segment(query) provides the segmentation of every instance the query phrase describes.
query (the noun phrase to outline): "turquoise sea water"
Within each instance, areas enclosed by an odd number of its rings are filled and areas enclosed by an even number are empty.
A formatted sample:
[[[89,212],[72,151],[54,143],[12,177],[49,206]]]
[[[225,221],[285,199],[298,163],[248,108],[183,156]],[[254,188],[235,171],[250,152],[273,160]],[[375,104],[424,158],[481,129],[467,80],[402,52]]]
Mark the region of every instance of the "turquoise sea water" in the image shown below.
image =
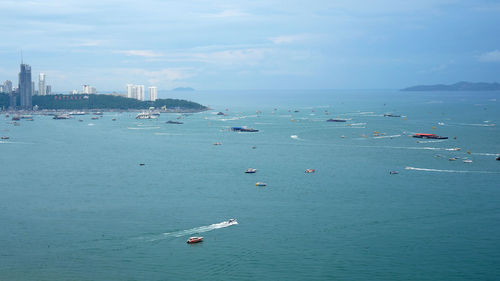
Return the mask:
[[[0,142],[0,280],[496,280],[500,274],[500,162],[494,159],[500,151],[500,93],[405,93],[390,91],[241,91],[174,93],[180,98],[187,98],[212,106],[213,110],[184,117],[182,125],[165,124],[166,120],[175,120],[180,114],[164,114],[156,121],[136,120],[133,113],[105,113],[100,120],[91,120],[91,114],[70,120],[53,120],[48,116],[35,116],[35,122],[21,120],[21,126],[13,126],[8,118],[0,122],[0,134],[11,138]],[[420,142],[408,136],[414,133],[433,133],[451,137],[443,142]],[[246,126],[259,129],[259,133],[238,133],[227,130],[232,126]],[[205,242],[194,245],[186,245],[188,236],[204,236]],[[345,123],[326,123],[327,119],[337,117],[351,119]],[[407,118],[382,117],[385,112],[400,114]],[[222,223],[231,218],[238,219],[239,224],[230,226]],[[258,168],[257,174],[244,174],[247,168]],[[255,187],[257,181],[267,182],[267,187]],[[304,169],[316,169],[316,173],[305,174]],[[391,170],[400,171],[398,175],[388,175]],[[221,110],[228,116],[214,115]],[[464,164],[465,157],[473,162]]]

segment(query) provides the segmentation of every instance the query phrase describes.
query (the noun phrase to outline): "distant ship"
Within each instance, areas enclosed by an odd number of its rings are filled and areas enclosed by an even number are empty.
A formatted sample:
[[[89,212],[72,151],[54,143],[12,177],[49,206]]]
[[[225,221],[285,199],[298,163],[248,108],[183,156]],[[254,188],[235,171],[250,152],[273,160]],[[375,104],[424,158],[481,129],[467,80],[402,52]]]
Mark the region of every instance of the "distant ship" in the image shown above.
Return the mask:
[[[448,139],[448,137],[439,136],[435,134],[430,134],[416,133],[418,134],[414,134],[413,137],[416,138],[433,139]]]
[[[251,128],[239,127],[232,127],[231,129],[232,131],[243,132],[259,132],[259,130]]]
[[[55,119],[70,119],[71,117],[67,114],[58,114],[60,115],[56,115],[52,118]]]
[[[157,119],[158,117],[158,115],[155,115],[149,112],[141,112],[143,113],[139,113],[136,117],[136,119]]]

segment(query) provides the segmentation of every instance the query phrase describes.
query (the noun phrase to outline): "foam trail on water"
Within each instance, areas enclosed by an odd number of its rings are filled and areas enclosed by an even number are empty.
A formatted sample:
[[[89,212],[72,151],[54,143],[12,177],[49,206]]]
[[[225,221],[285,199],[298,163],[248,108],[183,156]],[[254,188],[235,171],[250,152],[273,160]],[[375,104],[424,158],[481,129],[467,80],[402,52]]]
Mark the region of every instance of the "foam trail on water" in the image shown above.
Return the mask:
[[[140,128],[134,127],[127,127],[127,129],[132,130],[147,130],[160,129],[160,127],[138,127]]]
[[[492,171],[479,171],[459,170],[446,170],[438,169],[424,168],[420,168],[407,166],[405,169],[408,170],[423,171],[432,172],[436,172],[455,173],[473,173],[492,174],[500,174],[500,172]]]
[[[389,138],[401,137],[401,135],[391,135],[389,136],[381,136],[373,137],[374,139]]]
[[[224,228],[234,225],[236,225],[239,223],[236,221],[231,222],[225,221],[219,223],[213,224],[206,226],[202,226],[189,229],[171,232],[162,233],[161,235],[155,238],[150,239],[149,241],[155,241],[165,239],[171,237],[171,238],[175,238],[192,235],[195,234],[202,233],[210,231],[217,229]]]

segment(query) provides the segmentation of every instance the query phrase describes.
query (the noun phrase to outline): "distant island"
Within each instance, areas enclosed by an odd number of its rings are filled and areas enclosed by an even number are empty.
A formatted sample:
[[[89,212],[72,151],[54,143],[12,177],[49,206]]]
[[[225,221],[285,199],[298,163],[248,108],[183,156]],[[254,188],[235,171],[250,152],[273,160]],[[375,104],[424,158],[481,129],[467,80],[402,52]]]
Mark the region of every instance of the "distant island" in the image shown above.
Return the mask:
[[[448,85],[441,84],[433,85],[419,85],[401,89],[401,91],[500,91],[500,83],[492,83],[480,82],[476,83],[468,82],[459,82],[454,84]]]
[[[172,89],[172,91],[195,91],[195,89],[190,87],[179,87]]]
[[[84,94],[66,95],[58,94],[60,95],[32,96],[32,102],[33,106],[37,105],[39,110],[56,110],[60,109],[75,110],[88,110],[97,109],[104,110],[108,109],[113,110],[144,110],[153,107],[169,111],[182,112],[198,112],[207,110],[209,108],[195,102],[178,99],[158,99],[154,102],[150,101],[141,101],[136,99],[113,95],[91,94]],[[6,94],[0,94],[0,108],[9,108],[9,96]]]

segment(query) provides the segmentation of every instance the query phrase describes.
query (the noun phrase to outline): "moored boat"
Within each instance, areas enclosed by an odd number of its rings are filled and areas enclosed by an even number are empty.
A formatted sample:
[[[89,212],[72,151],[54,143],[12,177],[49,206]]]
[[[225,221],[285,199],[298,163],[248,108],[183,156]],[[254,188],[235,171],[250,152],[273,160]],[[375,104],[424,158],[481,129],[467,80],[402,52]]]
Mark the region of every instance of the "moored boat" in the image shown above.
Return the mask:
[[[345,122],[348,120],[342,119],[328,119],[327,122]]]
[[[256,186],[267,186],[267,184],[263,182],[258,182],[257,181]]]
[[[448,137],[439,136],[435,134],[415,133],[412,137],[416,138],[431,139],[448,139]]]
[[[248,168],[245,172],[246,173],[256,173],[257,169],[252,168]]]
[[[305,173],[315,173],[315,169],[307,169],[306,168]]]
[[[164,122],[167,124],[183,124],[183,122],[169,120],[169,121]]]
[[[7,136],[3,136],[1,137],[0,138],[0,139],[5,140],[7,140],[11,138]]]
[[[136,119],[157,119],[158,117],[158,115],[155,115],[149,112],[143,112],[139,113],[136,117]]]
[[[383,115],[385,116],[383,117],[401,117],[401,115],[394,114],[388,113],[387,113]]]
[[[70,119],[71,117],[67,114],[60,114],[58,115],[53,115],[55,116],[51,119]]]

